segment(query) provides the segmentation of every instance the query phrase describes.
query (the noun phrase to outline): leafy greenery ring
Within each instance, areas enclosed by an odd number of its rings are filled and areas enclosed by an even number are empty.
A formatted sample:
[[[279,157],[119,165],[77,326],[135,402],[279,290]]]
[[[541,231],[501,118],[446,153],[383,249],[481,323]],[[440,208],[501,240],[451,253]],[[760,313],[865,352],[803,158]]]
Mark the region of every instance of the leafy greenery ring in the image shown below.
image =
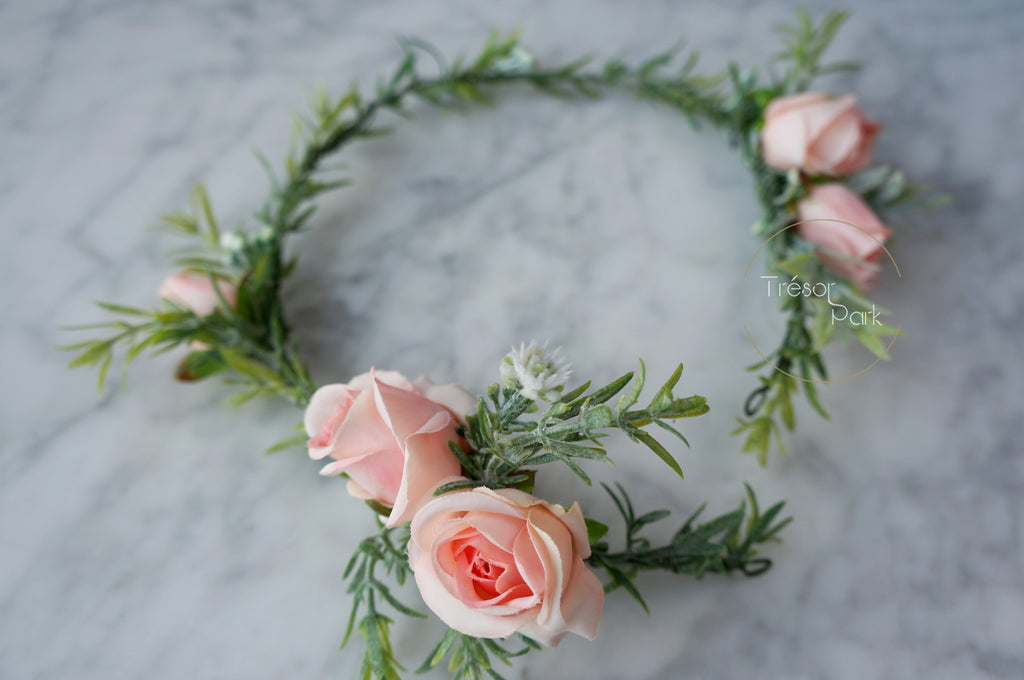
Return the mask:
[[[616,553],[603,538],[609,527],[572,509],[557,507],[532,497],[536,468],[549,463],[563,463],[589,485],[591,479],[576,460],[610,460],[600,438],[615,429],[649,449],[682,477],[676,458],[646,429],[654,425],[686,442],[668,421],[702,415],[709,407],[700,395],[678,398],[672,392],[683,374],[681,364],[643,408],[638,406],[645,381],[645,366],[593,391],[589,382],[565,392],[569,371],[560,354],[534,344],[514,349],[501,363],[501,381],[466,403],[455,389],[384,372],[357,377],[346,384],[316,386],[287,322],[280,290],[297,263],[284,255],[287,238],[305,229],[315,211],[315,198],[348,182],[324,167],[324,160],[353,141],[388,132],[375,121],[385,110],[407,117],[410,97],[447,110],[488,102],[498,86],[524,84],[561,98],[598,98],[614,91],[627,91],[680,112],[695,128],[705,123],[726,132],[751,171],[763,215],[754,228],[765,241],[769,270],[811,283],[837,285],[843,302],[859,310],[869,304],[852,282],[834,273],[844,267],[873,268],[873,264],[796,234],[794,219],[808,202],[837,189],[825,181],[843,176],[845,190],[878,209],[922,205],[923,189],[887,167],[849,172],[868,157],[862,148],[851,150],[831,166],[809,156],[822,150],[809,147],[792,168],[778,158],[794,151],[791,136],[772,149],[768,129],[782,102],[800,108],[805,126],[835,109],[868,145],[876,128],[849,103],[805,92],[816,76],[852,67],[848,64],[822,66],[821,55],[847,15],[835,12],[816,24],[802,11],[795,25],[781,28],[785,50],[772,61],[785,71],[763,83],[762,74],[733,65],[711,77],[696,74],[696,52],[679,63],[674,49],[632,66],[617,57],[592,70],[589,57],[546,68],[513,35],[492,34],[476,58],[449,61],[427,42],[404,40],[404,59],[367,99],[357,84],[337,98],[318,91],[308,116],[299,117],[282,176],[260,155],[272,187],[251,228],[222,233],[204,187],[194,189],[191,210],[165,216],[162,227],[188,240],[174,255],[183,273],[166,281],[161,306],[154,311],[100,302],[119,319],[77,328],[101,329],[111,334],[65,347],[78,353],[71,366],[97,366],[101,391],[117,350],[125,347],[124,366],[142,353],[188,347],[175,376],[194,382],[219,374],[235,389],[228,402],[235,407],[257,397],[280,397],[307,409],[305,432],[271,447],[272,451],[302,444],[334,460],[324,470],[349,477],[350,489],[380,515],[379,532],[361,542],[345,572],[354,603],[345,639],[357,630],[366,643],[361,677],[396,679],[402,670],[390,642],[391,619],[380,610],[383,604],[412,617],[426,615],[400,602],[374,569],[383,569],[399,586],[412,574],[423,592],[421,574],[406,558],[421,547],[417,532],[427,507],[476,494],[475,503],[506,503],[511,522],[550,515],[571,536],[577,566],[570,577],[544,561],[571,590],[594,569],[605,573],[604,591],[622,589],[647,610],[635,580],[640,572],[659,569],[692,576],[736,571],[755,577],[772,565],[756,548],[775,539],[789,520],[780,518],[783,502],[762,512],[750,487],[737,510],[698,524],[703,505],[662,545],[656,546],[641,532],[669,515],[667,510],[638,513],[622,486],[605,487],[625,525],[625,549]],[[809,403],[825,417],[811,380],[828,378],[820,352],[836,330],[821,327],[822,303],[795,296],[781,302],[788,319],[784,341],[753,370],[772,365],[746,403],[738,431],[746,436],[743,447],[765,463],[772,438],[782,447],[780,432],[795,427],[791,397],[801,383]],[[541,645],[522,630],[537,631],[553,644],[566,632],[596,633],[596,619],[552,630],[538,613],[517,633],[523,647],[513,650],[455,616],[439,614],[451,628],[422,666],[429,669],[446,659],[455,678],[498,677],[493,660],[505,662]],[[359,408],[380,410],[372,436],[385,438],[405,468],[380,473],[400,477],[403,500],[370,490],[352,460],[372,460],[376,451],[353,456],[339,444]],[[445,448],[425,453],[456,476],[430,481],[431,493],[417,499],[406,488],[414,452],[410,434],[397,425],[404,410],[433,414],[413,435],[436,435]],[[472,578],[486,583],[496,565],[479,542],[473,544]],[[882,357],[881,337],[895,337],[900,331],[884,325],[872,330],[848,329]],[[437,74],[425,75],[419,66],[423,56],[432,58]],[[412,520],[397,516],[407,499]],[[544,545],[533,545],[543,563]]]

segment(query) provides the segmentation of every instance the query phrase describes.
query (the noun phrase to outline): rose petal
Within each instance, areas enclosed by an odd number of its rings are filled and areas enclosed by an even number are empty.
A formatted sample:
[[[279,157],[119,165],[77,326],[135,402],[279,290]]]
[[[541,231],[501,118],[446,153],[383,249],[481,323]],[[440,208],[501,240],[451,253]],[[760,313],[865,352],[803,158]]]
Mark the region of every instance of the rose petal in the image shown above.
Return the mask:
[[[219,296],[216,292],[217,288],[229,305],[234,305],[237,297],[237,288],[229,282],[218,280],[216,289],[208,276],[194,273],[183,272],[171,276],[164,280],[158,291],[159,296],[192,311],[196,316],[201,317],[209,315],[222,304]]]
[[[873,264],[879,262],[884,252],[883,243],[893,234],[858,196],[840,183],[812,186],[808,197],[799,203],[797,211],[799,219],[809,223],[798,225],[797,230],[801,237],[821,247],[847,257]],[[832,257],[827,253],[821,253],[821,259],[833,270],[847,277],[862,289],[871,286],[879,276],[876,269]]]
[[[565,628],[556,632],[535,622],[526,623],[519,632],[551,647],[556,647],[567,633],[573,633],[594,641],[598,632],[600,616],[604,601],[604,589],[599,579],[584,563],[582,559],[577,558],[574,562],[568,588],[561,599],[561,613]]]
[[[814,91],[800,93],[793,95],[778,97],[772,100],[765,109],[765,119],[771,119],[776,118],[795,110],[803,108],[811,104],[828,101],[830,96],[822,91]]]
[[[511,515],[502,513],[471,511],[464,516],[463,520],[472,528],[477,531],[489,541],[509,553],[513,552],[516,542],[524,527],[522,518],[519,514]]]
[[[453,384],[438,385],[425,376],[420,376],[413,384],[414,388],[428,399],[444,406],[458,416],[462,417],[474,413],[477,407],[477,397],[458,384]]]
[[[560,605],[565,579],[571,568],[573,540],[570,532],[551,512],[544,508],[535,508],[528,515],[527,525],[532,544],[545,570],[545,582],[541,607],[537,617],[537,625],[546,628],[560,629],[565,626],[561,616]]]
[[[353,377],[346,386],[354,390],[368,390],[372,388],[375,380],[390,386],[409,391],[413,391],[414,387],[400,372],[392,371],[371,369],[371,371]]]
[[[438,411],[417,431],[407,436],[404,441],[405,456],[401,484],[395,497],[393,512],[385,524],[389,527],[398,526],[412,520],[414,514],[419,507],[430,498],[439,480],[461,473],[461,465],[448,448],[449,442],[460,439],[455,430],[455,419],[446,411]],[[401,429],[394,434],[401,441]]]
[[[803,166],[806,158],[806,153],[810,133],[805,117],[796,112],[776,118],[764,128],[761,138],[763,156],[766,164],[774,168],[786,171]]]
[[[832,175],[837,173],[837,169],[842,166],[846,159],[855,153],[862,136],[859,118],[855,112],[847,111],[835,117],[828,126],[815,137],[808,150],[808,162],[806,170],[812,174]]]

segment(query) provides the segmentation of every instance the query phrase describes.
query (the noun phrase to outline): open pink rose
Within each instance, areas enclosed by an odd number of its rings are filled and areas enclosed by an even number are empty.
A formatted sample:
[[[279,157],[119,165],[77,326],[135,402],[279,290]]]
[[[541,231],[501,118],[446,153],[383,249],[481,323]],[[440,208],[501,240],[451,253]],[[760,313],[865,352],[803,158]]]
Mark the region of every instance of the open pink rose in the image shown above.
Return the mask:
[[[518,632],[553,647],[570,631],[591,640],[596,636],[605,593],[599,580],[583,563],[590,554],[587,530],[578,503],[567,510],[518,490],[481,488],[452,492],[436,497],[419,510],[412,521],[408,555],[420,593],[428,607],[452,628],[475,637],[498,638]]]
[[[821,253],[821,258],[830,268],[848,278],[863,290],[873,286],[878,277],[878,265],[884,253],[883,244],[892,234],[891,230],[883,224],[858,195],[839,183],[811,186],[808,197],[798,203],[797,208],[798,219],[804,223],[796,227],[798,234],[803,238],[827,250],[854,260],[863,261],[868,266],[861,266],[856,263],[831,257],[826,253]]]
[[[769,166],[784,171],[796,168],[811,175],[843,176],[863,168],[869,163],[874,142],[881,126],[866,118],[853,95],[845,95],[834,99],[821,92],[810,92],[775,98],[765,110],[765,123],[761,136],[762,148],[765,161]]]
[[[424,377],[411,384],[401,373],[390,371],[372,371],[354,378],[348,383],[323,386],[314,393],[305,413],[304,421],[310,456],[317,460],[329,456],[335,459],[320,471],[325,475],[348,474],[348,491],[357,498],[373,499],[392,509],[386,524],[392,528],[409,521],[420,504],[426,501],[440,480],[461,474],[461,466],[449,448],[449,441],[462,442],[455,430],[461,416],[475,409],[476,398],[458,385],[437,385]]]
[[[209,315],[221,305],[221,301],[209,277],[194,273],[182,272],[168,277],[162,283],[159,289],[159,296],[192,311],[195,315],[200,317]],[[229,304],[234,305],[237,295],[237,290],[234,285],[226,281],[218,280],[217,287],[225,299]]]

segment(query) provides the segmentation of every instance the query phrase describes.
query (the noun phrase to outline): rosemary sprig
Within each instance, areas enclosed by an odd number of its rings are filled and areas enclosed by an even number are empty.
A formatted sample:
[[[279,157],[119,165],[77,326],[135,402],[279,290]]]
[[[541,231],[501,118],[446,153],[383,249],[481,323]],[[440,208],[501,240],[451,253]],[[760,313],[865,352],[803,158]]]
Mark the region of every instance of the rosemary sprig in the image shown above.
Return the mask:
[[[746,496],[737,509],[702,524],[694,524],[705,508],[702,504],[674,534],[669,542],[655,547],[648,538],[640,535],[646,527],[667,518],[671,513],[667,510],[655,510],[638,515],[626,491],[617,483],[617,491],[602,483],[626,524],[625,550],[613,553],[605,541],[593,543],[591,556],[587,561],[593,568],[603,570],[609,578],[605,587],[606,593],[622,588],[649,614],[648,607],[635,583],[636,578],[641,571],[660,570],[699,578],[708,573],[727,574],[736,570],[750,577],[762,574],[771,568],[771,559],[757,556],[756,546],[775,540],[783,528],[790,523],[791,518],[777,519],[784,506],[784,502],[777,503],[762,513],[750,485],[746,485]],[[593,536],[600,537],[608,530],[606,525],[587,519]]]
[[[681,377],[683,368],[681,363],[645,408],[635,408],[646,381],[643,361],[635,374],[630,372],[602,387],[588,392],[589,382],[552,402],[536,420],[523,420],[522,415],[537,410],[537,405],[516,390],[494,384],[487,391],[487,397],[479,399],[477,412],[468,418],[460,433],[471,444],[468,453],[452,443],[451,450],[461,462],[466,479],[443,485],[436,494],[483,485],[492,488],[520,488],[532,492],[533,472],[524,468],[555,462],[562,462],[589,486],[592,481],[576,460],[594,460],[610,462],[607,451],[598,441],[610,430],[619,429],[632,440],[648,447],[682,478],[682,471],[677,461],[661,443],[644,428],[654,424],[687,443],[685,437],[665,421],[698,416],[708,412],[707,399],[698,395],[677,399],[671,393]],[[617,395],[619,399],[614,408],[606,404]]]
[[[515,636],[523,646],[514,650],[508,648],[509,641],[479,638],[467,635],[453,629],[449,629],[437,646],[432,650],[417,672],[425,672],[438,665],[448,656],[448,670],[454,680],[506,680],[496,669],[492,656],[504,665],[511,667],[513,659],[524,655],[532,650],[542,649],[542,645],[527,637],[519,634]]]
[[[392,577],[399,586],[403,585],[410,573],[406,551],[409,535],[409,525],[388,529],[378,517],[378,533],[363,540],[355,551],[344,572],[344,578],[349,581],[348,591],[353,597],[352,608],[341,647],[345,647],[354,631],[359,632],[366,644],[359,677],[365,679],[400,680],[400,672],[405,669],[396,660],[390,641],[390,628],[394,622],[377,608],[385,603],[399,613],[418,618],[427,618],[426,614],[402,603],[392,594],[389,586],[379,579],[375,571],[378,566],[383,566],[386,574]]]

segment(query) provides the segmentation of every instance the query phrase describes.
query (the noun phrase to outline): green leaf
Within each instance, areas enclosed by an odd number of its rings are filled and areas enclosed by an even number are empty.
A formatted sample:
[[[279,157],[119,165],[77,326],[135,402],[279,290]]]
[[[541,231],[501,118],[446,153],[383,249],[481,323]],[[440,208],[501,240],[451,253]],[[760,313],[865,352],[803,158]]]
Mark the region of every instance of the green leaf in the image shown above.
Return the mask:
[[[195,212],[202,215],[205,219],[208,232],[208,236],[210,243],[218,247],[220,235],[219,228],[212,209],[207,191],[203,185],[197,184],[193,190],[192,200],[195,207]]]
[[[434,496],[439,496],[449,492],[475,488],[481,486],[481,482],[474,480],[459,480],[444,484],[435,489],[433,493]]]
[[[727,537],[738,532],[745,516],[745,511],[741,508],[720,516],[700,526],[692,532],[693,536],[705,539],[709,539],[723,534]],[[689,537],[678,535],[672,541],[686,540]]]
[[[591,384],[591,380],[587,382],[571,391],[561,396],[556,403],[560,403],[569,404],[585,393]]]
[[[234,409],[239,407],[259,396],[266,393],[265,389],[261,386],[256,386],[231,395],[225,399],[224,404],[229,408]]]
[[[650,611],[639,590],[629,576],[619,569],[607,564],[602,565],[612,579],[610,583],[605,585],[605,591],[608,592],[616,588],[621,587],[639,604],[646,614],[650,615]]]
[[[615,409],[615,416],[619,417],[638,401],[639,397],[644,385],[645,375],[645,368],[643,360],[639,359],[640,367],[637,373],[633,388],[627,395],[623,395],[619,400]]]
[[[588,541],[591,546],[598,541],[609,532],[609,527],[606,525],[590,518],[584,518],[588,534]]]
[[[408,607],[396,599],[391,593],[389,588],[379,581],[375,579],[370,579],[370,582],[374,585],[377,592],[391,606],[397,611],[407,616],[415,618],[428,618],[427,614],[421,611]]]
[[[649,448],[664,462],[683,480],[684,476],[680,466],[673,456],[658,442],[651,435],[644,431],[639,430],[634,433],[635,437]]]
[[[700,416],[706,413],[710,410],[705,397],[698,395],[694,395],[686,398],[677,399],[670,404],[664,411],[658,414],[660,417],[674,419]]]
[[[743,452],[755,453],[759,463],[763,468],[767,463],[767,454],[772,422],[769,417],[759,417],[749,422],[747,425],[748,434],[742,448]]]
[[[188,236],[199,234],[198,224],[193,216],[178,212],[163,215],[160,219],[166,226],[170,227],[172,231]]]
[[[106,302],[96,301],[94,304],[103,309],[114,313],[132,316],[140,316],[147,317],[152,314],[148,311],[133,307]]]
[[[655,420],[654,423],[658,426],[674,435],[688,448],[690,447],[688,440],[677,430],[667,423],[661,420]]]
[[[98,371],[97,388],[100,394],[103,394],[106,378],[113,359],[113,353],[108,353],[101,363]]]
[[[823,407],[818,398],[816,385],[812,382],[804,382],[804,392],[807,400],[817,413],[826,420],[830,420],[830,417]],[[810,379],[812,378],[805,369],[803,377]]]
[[[273,370],[261,363],[247,357],[239,351],[226,348],[220,348],[219,353],[228,366],[237,372],[275,386],[284,384],[280,376]]]
[[[226,369],[227,365],[221,358],[217,351],[208,350],[194,351],[187,355],[179,364],[175,373],[175,378],[180,381],[190,382],[201,380]]]
[[[294,448],[306,446],[308,438],[304,432],[284,439],[274,444],[264,451],[265,456]]]
[[[629,501],[628,496],[623,488],[620,484],[616,483],[616,486],[622,495],[622,500],[606,483],[601,483],[601,485],[611,498],[627,525],[632,523],[634,514],[632,506]]]
[[[781,419],[787,430],[792,431],[795,426],[795,421],[791,397],[791,388],[793,381],[784,375],[776,379],[777,389],[776,404],[779,409]]]
[[[831,314],[831,307],[826,303],[821,303],[814,306],[815,310],[812,328],[811,326],[812,351],[819,352],[827,346],[832,340],[837,329],[837,325],[833,322]]]
[[[588,399],[591,404],[601,404],[607,401],[617,394],[633,379],[634,373],[629,372],[605,386],[595,391]]]
[[[666,382],[659,390],[651,402],[649,409],[652,413],[657,414],[669,408],[673,403],[672,390],[678,382],[683,372],[683,365],[681,362],[674,372]]]
[[[98,342],[70,362],[69,367],[72,368],[89,365],[94,365],[104,360],[106,356],[112,352],[112,343],[108,341],[106,342]]]
[[[424,662],[416,672],[423,673],[429,670],[441,662],[448,653],[451,648],[461,635],[461,633],[453,629],[449,629],[443,637],[439,644],[432,650]]]
[[[890,358],[887,352],[887,345],[876,335],[858,326],[849,326],[852,333],[865,347],[878,357],[884,360],[889,360]]]

